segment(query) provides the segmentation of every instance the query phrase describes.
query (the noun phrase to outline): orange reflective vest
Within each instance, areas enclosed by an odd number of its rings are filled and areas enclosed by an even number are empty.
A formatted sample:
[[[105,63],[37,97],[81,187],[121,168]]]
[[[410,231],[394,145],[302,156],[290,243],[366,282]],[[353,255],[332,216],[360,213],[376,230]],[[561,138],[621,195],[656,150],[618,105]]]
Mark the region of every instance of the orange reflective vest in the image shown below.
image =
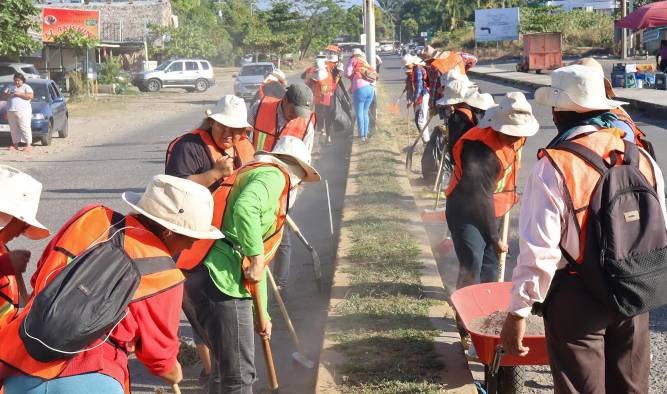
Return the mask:
[[[111,224],[116,222],[117,218],[123,216],[101,205],[92,205],[84,208],[65,224],[47,246],[38,264],[38,268],[33,278],[33,292],[25,307],[14,320],[9,323],[0,333],[2,344],[0,348],[0,380],[4,377],[8,366],[21,373],[47,380],[55,378],[65,369],[69,360],[65,359],[45,363],[31,358],[19,336],[19,329],[24,318],[30,309],[34,299],[56,275],[64,267],[93,244],[108,239]],[[125,216],[124,248],[129,257],[135,260],[141,275],[140,283],[132,299],[133,303],[178,285],[184,281],[184,276],[174,263],[166,247],[159,238],[149,231],[134,216]]]
[[[290,186],[290,179],[288,174],[281,166],[271,163],[257,162],[253,162],[237,170],[230,176],[226,178],[223,183],[213,192],[214,206],[214,211],[212,225],[224,232],[223,225],[225,215],[227,211],[227,203],[230,193],[234,187],[240,187],[243,178],[245,174],[259,167],[266,166],[272,166],[277,168],[284,174],[286,181],[285,187],[281,194],[279,208],[276,216],[275,231],[264,238],[264,258],[265,264],[268,264],[272,259],[282,239],[282,235],[284,223],[289,205],[288,201]],[[195,241],[191,248],[182,252],[179,256],[177,263],[178,267],[185,270],[189,270],[194,268],[203,261],[216,241],[204,239]],[[244,257],[243,262],[243,268],[250,265],[248,257]],[[232,248],[236,248],[228,239],[222,239],[221,242],[229,242]]]
[[[538,158],[547,157],[563,180],[564,191],[567,195],[566,202],[570,211],[574,216],[577,231],[580,237],[580,246],[579,263],[583,257],[583,249],[585,245],[584,239],[588,205],[600,178],[601,174],[582,159],[570,152],[556,148],[541,149],[538,153]],[[601,156],[605,160],[609,161],[610,153],[614,151],[624,152],[623,131],[614,128],[600,130],[605,132],[594,132],[581,134],[569,140],[570,141],[584,146]],[[654,188],[656,183],[653,167],[645,151],[640,149],[639,169]]]
[[[199,129],[196,129],[187,134],[197,135],[208,148],[210,160],[214,163],[224,157],[223,153],[215,143],[209,131]],[[255,151],[254,148],[248,139],[244,136],[234,147],[235,153],[235,158],[238,158],[241,163],[245,164],[253,160]],[[165,165],[168,163],[171,158],[175,144],[183,138],[186,134],[173,139],[168,146],[166,154]]]
[[[335,82],[331,71],[327,67],[327,77],[323,80],[314,80],[313,78],[315,71],[313,67],[308,69],[307,76],[308,86],[312,89],[314,100],[314,104],[329,106],[331,103],[331,98],[335,90]]]
[[[272,151],[279,137],[285,135],[286,130],[291,135],[304,140],[310,125],[315,125],[316,121],[315,114],[311,113],[309,121],[300,122],[297,118],[288,122],[282,129],[278,130],[278,113],[281,100],[269,97],[265,97],[260,103],[257,110],[253,127],[254,130],[252,143],[256,151]]]
[[[633,120],[627,112],[620,106],[609,111],[618,117],[622,121],[628,125],[633,131],[635,144],[640,147],[645,148],[646,147],[643,141],[646,135],[643,131],[639,129]]]
[[[490,128],[484,128],[474,127],[468,131],[458,140],[454,146],[453,151],[455,167],[446,194],[448,197],[453,192],[463,175],[463,171],[461,165],[461,158],[464,141],[477,141],[481,142],[494,152],[498,160],[501,170],[496,181],[496,187],[493,194],[493,198],[496,217],[501,217],[513,207],[519,200],[516,190],[517,178],[519,173],[521,156],[521,150],[525,142],[525,138],[520,138],[512,144],[508,145],[500,139],[500,133]]]
[[[14,275],[7,275],[3,276],[0,276],[0,330],[7,325],[10,321],[14,319],[18,311],[19,301],[18,284]],[[0,254],[8,253],[7,248],[0,242]]]

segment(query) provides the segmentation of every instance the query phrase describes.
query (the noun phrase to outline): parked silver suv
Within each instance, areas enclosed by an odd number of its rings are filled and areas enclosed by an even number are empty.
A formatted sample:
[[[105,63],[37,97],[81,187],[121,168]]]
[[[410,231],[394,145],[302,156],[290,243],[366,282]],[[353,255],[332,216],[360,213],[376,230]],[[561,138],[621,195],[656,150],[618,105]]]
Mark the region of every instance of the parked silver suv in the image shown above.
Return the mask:
[[[175,59],[166,61],[156,68],[156,69],[135,74],[132,81],[133,85],[137,86],[141,91],[156,92],[163,88],[184,88],[190,92],[203,92],[215,84],[213,69],[211,65],[207,60],[201,59]]]

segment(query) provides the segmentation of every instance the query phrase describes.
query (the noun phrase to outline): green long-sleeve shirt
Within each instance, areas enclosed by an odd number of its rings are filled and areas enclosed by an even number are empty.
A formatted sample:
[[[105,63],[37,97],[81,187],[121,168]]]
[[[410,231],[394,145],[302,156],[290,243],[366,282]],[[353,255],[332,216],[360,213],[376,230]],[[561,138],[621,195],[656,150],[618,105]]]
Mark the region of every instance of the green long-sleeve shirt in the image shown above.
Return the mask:
[[[220,291],[233,298],[247,298],[252,297],[243,284],[242,261],[244,256],[255,256],[264,253],[264,239],[275,232],[275,221],[280,205],[280,198],[286,183],[285,175],[277,168],[272,166],[262,166],[239,174],[235,183],[228,197],[225,213],[221,230],[228,241],[238,246],[240,250],[235,250],[227,243],[221,240],[216,241],[203,262],[208,269],[213,281]],[[266,272],[259,284],[259,292],[265,314],[267,303],[267,295]]]

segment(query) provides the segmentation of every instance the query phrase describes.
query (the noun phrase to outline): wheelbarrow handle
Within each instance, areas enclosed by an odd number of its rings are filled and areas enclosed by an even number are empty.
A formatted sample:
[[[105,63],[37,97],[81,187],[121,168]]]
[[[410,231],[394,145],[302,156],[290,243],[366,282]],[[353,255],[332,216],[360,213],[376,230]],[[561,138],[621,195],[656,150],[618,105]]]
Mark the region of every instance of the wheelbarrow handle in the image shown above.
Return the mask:
[[[497,345],[496,349],[492,363],[490,367],[490,372],[491,376],[495,377],[498,373],[500,367],[501,359],[505,352],[502,346],[503,345]]]

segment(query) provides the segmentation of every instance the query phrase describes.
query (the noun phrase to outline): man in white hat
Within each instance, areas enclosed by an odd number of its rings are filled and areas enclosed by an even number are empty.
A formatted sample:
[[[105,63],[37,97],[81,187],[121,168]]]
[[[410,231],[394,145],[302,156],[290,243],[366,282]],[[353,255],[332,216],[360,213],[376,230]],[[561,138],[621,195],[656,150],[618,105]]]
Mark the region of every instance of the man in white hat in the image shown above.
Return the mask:
[[[3,187],[3,191],[0,197],[0,329],[15,317],[19,306],[19,276],[25,271],[31,254],[26,250],[9,250],[6,245],[21,234],[32,240],[38,240],[49,236],[49,230],[36,219],[42,186],[42,184],[30,176],[14,168],[4,165],[0,165],[0,183]]]
[[[520,252],[512,277],[513,287],[509,313],[501,334],[504,350],[510,354],[523,356],[531,350],[522,344],[527,318],[533,308],[544,317],[547,346],[556,393],[594,393],[605,392],[624,393],[647,393],[650,362],[648,312],[629,318],[601,300],[609,296],[608,288],[601,297],[595,290],[605,286],[601,275],[590,281],[587,273],[599,266],[600,257],[590,255],[589,242],[599,243],[601,235],[586,230],[590,217],[588,208],[601,173],[572,147],[605,161],[611,156],[636,161],[647,182],[653,185],[662,215],[641,216],[642,222],[651,221],[659,228],[664,226],[664,182],[660,169],[645,151],[623,142],[620,130],[612,128],[615,117],[609,112],[624,103],[606,98],[603,74],[584,65],[571,65],[555,70],[551,75],[551,86],[538,89],[535,94],[536,102],[551,108],[558,133],[548,146],[540,152],[540,157],[524,188],[519,226]],[[617,230],[629,239],[616,247],[620,250],[643,238],[658,235],[664,230],[657,229],[652,236],[644,232],[637,240],[628,226]],[[638,222],[641,213],[628,211],[624,221],[630,225]],[[625,157],[629,148],[637,154]],[[657,271],[651,275],[659,282],[660,277]]]
[[[493,98],[489,93],[480,93],[478,85],[469,80],[466,75],[458,74],[453,74],[451,78],[448,78],[443,90],[442,97],[436,104],[439,106],[451,106],[451,113],[447,121],[449,138],[447,150],[451,158],[454,145],[464,133],[477,125],[484,115],[486,110],[495,105]]]
[[[195,319],[213,354],[214,362],[213,377],[210,382],[210,392],[233,393],[251,393],[253,383],[256,379],[251,290],[260,298],[263,310],[254,312],[265,314],[266,327],[255,327],[261,336],[271,337],[271,326],[266,310],[267,300],[265,268],[273,258],[277,247],[281,240],[284,221],[288,208],[290,194],[303,182],[319,182],[320,176],[310,164],[310,153],[304,143],[298,137],[281,137],[273,151],[259,151],[256,155],[256,160],[236,172],[231,186],[225,184],[214,195],[216,214],[213,219],[215,223],[220,225],[225,238],[212,244],[197,243],[179,258],[179,265],[187,264],[194,267],[186,283],[186,291],[194,309],[186,312],[191,319]]]
[[[117,236],[122,238],[122,246],[127,256],[134,260],[142,277],[127,310],[127,314],[115,327],[106,341],[101,341],[71,358],[44,362],[32,358],[20,336],[20,328],[34,304],[30,303],[2,332],[2,346],[0,350],[0,362],[10,365],[25,374],[4,379],[5,394],[45,391],[63,393],[91,392],[122,394],[129,385],[128,354],[133,352],[152,374],[161,377],[170,384],[178,383],[182,378],[181,366],[178,362],[180,314],[183,291],[183,275],[171,259],[200,239],[218,239],[224,236],[219,230],[211,225],[213,214],[213,200],[208,189],[192,181],[165,175],[157,175],[150,181],[144,193],[125,192],[122,197],[132,210],[127,216],[101,205],[90,205],[82,209],[63,226],[43,252],[38,268],[32,279],[34,287],[33,300],[46,287],[69,262],[93,246]]]
[[[248,162],[253,160],[255,150],[246,135],[246,131],[251,127],[246,118],[247,109],[244,100],[233,95],[226,95],[221,98],[213,109],[206,111],[206,116],[198,128],[172,141],[167,148],[165,174],[189,179],[213,190],[220,181],[231,174],[233,170]]]
[[[429,87],[427,71],[422,60],[415,56],[409,55],[405,55],[402,60],[405,68],[411,71],[411,83],[413,94],[408,104],[414,106],[415,122],[417,129],[421,132],[421,136],[424,143],[428,142],[430,135],[427,124],[429,115]]]
[[[497,221],[517,203],[519,198],[516,189],[520,165],[520,152],[527,137],[534,135],[539,130],[539,125],[532,113],[532,108],[522,93],[514,92],[508,94],[499,101],[499,105],[489,108],[477,126],[468,131],[458,140],[453,149],[454,168],[447,191],[446,211],[448,224],[459,264],[457,289],[478,283],[495,281],[497,273],[497,254],[507,250],[507,244],[500,239],[497,225]]]

